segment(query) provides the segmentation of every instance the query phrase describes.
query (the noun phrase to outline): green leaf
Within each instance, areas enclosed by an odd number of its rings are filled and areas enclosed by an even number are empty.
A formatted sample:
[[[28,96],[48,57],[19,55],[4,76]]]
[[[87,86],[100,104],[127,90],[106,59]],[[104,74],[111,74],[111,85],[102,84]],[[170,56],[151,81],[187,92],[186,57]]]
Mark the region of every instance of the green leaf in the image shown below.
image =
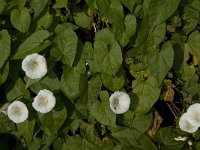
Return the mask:
[[[123,22],[124,17],[123,8],[120,2],[120,0],[104,0],[98,1],[100,0],[95,0],[99,10],[103,16],[104,16],[111,20],[113,24],[114,24],[120,28],[123,28],[124,27]]]
[[[46,78],[40,79],[38,80],[37,78],[36,80],[30,79],[28,78],[27,82],[26,83],[26,88],[29,87],[34,93],[38,93],[41,89],[48,89],[53,92],[59,92],[60,89],[59,82],[58,78],[54,72],[49,72],[47,76],[44,77]]]
[[[25,33],[26,32],[30,29],[29,28],[31,21],[31,17],[27,8],[24,7],[20,9],[13,9],[11,12],[11,14],[10,18],[11,22],[14,27],[15,28],[21,32]]]
[[[91,109],[91,113],[96,119],[98,121],[102,124],[115,127],[116,126],[115,121],[116,123],[116,115],[111,111],[109,101],[109,96],[108,92],[104,91],[100,93],[100,96],[101,102],[98,101],[93,105]]]
[[[196,150],[200,149],[200,142],[198,142],[197,144],[196,142],[195,149]]]
[[[194,33],[193,31],[190,35],[186,44],[189,48],[190,51],[194,58],[194,64],[196,65],[200,63],[200,48],[199,50],[200,44],[200,33],[196,31]]]
[[[124,146],[128,146],[132,147],[132,149],[142,150],[146,149],[147,144],[148,145],[148,149],[151,150],[157,150],[157,148],[154,144],[149,138],[138,131],[134,129],[135,130],[130,130],[129,128],[121,127],[119,128],[114,131],[113,130],[111,135],[119,140],[121,145]]]
[[[102,72],[101,75],[102,81],[104,86],[108,89],[114,92],[114,91],[118,91],[122,89],[125,81],[123,76],[115,77],[117,76],[110,76],[109,74],[105,73]]]
[[[63,103],[64,102],[61,102],[60,98],[56,97],[56,106],[49,112],[45,114],[39,113],[38,112],[38,117],[41,124],[41,126],[40,126],[43,131],[49,136],[54,135],[56,135],[59,129],[60,129],[64,122],[67,116],[67,111]]]
[[[125,18],[124,22],[125,26],[125,30],[124,28],[119,28],[116,26],[114,26],[113,31],[117,38],[117,39],[123,48],[126,44],[128,44],[131,37],[135,34],[136,30],[137,23],[136,21],[136,17],[132,14],[128,14]]]
[[[135,5],[140,1],[138,0],[121,0],[122,3],[128,8],[131,13],[134,11]]]
[[[108,73],[108,74],[113,75],[118,71],[122,63],[122,56],[121,49],[119,45],[115,39],[113,33],[107,28],[106,28],[97,33],[96,37],[95,35],[94,50],[94,63],[96,70]]]
[[[53,6],[53,8],[67,8],[68,4],[68,1],[64,0],[56,0],[56,2]]]
[[[12,101],[19,97],[23,97],[22,96],[26,99],[28,100],[30,98],[30,94],[29,89],[28,91],[25,87],[25,84],[21,78],[19,78],[15,81],[14,85],[11,84],[9,85],[10,87],[9,91],[6,93],[6,96],[8,101]]]
[[[74,15],[75,22],[77,25],[83,28],[89,28],[93,25],[92,24],[93,19],[89,16],[83,11],[81,12],[77,12],[75,16]]]
[[[35,119],[31,119],[33,120],[26,120],[25,122],[17,124],[17,128],[18,130],[21,135],[22,136],[23,136],[28,145],[31,144],[33,136],[35,124],[35,121],[36,123]]]
[[[9,120],[8,116],[4,114],[1,112],[0,113],[0,133],[5,133],[13,131],[17,130],[16,129],[15,123],[14,123],[10,120]]]
[[[93,66],[94,52],[92,45],[93,44],[89,42],[85,42],[83,48],[83,52],[82,57],[88,64],[92,72],[94,70]]]
[[[97,130],[95,130],[95,127],[93,125],[86,123],[82,121],[80,125],[80,136],[81,134],[83,138],[83,142],[82,146],[83,150],[87,149],[91,150],[89,149],[93,150],[95,146],[100,145],[101,143],[101,141],[98,134]]]
[[[172,44],[170,42],[166,42],[161,48],[161,50],[160,52],[155,54],[149,58],[149,68],[152,73],[157,80],[158,81],[158,85],[161,85],[162,82],[169,70],[171,69],[173,65],[174,55],[174,51],[172,47]]]
[[[38,20],[37,25],[37,30],[43,29],[47,29],[51,24],[53,20],[53,15],[50,14],[48,9],[47,9],[45,14]]]
[[[5,7],[7,4],[4,0],[0,0],[0,14],[4,11]]]
[[[10,36],[7,30],[1,30],[0,33],[0,69],[1,69],[5,62],[8,58],[10,54],[10,50],[11,40]]]
[[[164,128],[159,129],[155,136],[155,140],[161,144],[161,149],[166,150],[170,150],[168,149],[173,150],[182,149],[186,143],[186,141],[177,141],[173,138],[176,138],[180,136],[184,137],[188,135],[178,129],[174,129],[169,127],[166,127]]]
[[[78,71],[75,69],[69,66],[65,65],[63,69],[63,73],[61,78],[60,85],[62,91],[65,95],[68,98],[73,101],[74,100],[79,96],[79,85],[80,75],[79,71]]]
[[[81,133],[80,133],[83,138],[82,138],[78,135],[73,136],[69,136],[66,140],[66,141],[63,145],[62,150],[68,149],[71,150],[77,149],[86,150],[92,150],[96,147],[94,146],[98,146],[102,143],[101,142],[95,129],[94,126],[88,124],[83,122],[82,120],[80,127]]]
[[[156,25],[160,25],[158,24],[162,23],[166,20],[174,13],[177,8],[179,4],[180,0],[165,0],[161,1],[155,0],[151,0],[149,5],[148,7],[148,11],[149,25],[155,26]]]
[[[150,114],[140,116],[136,116],[133,121],[132,128],[136,129],[143,133],[147,131],[151,125],[153,120],[153,116],[151,112]]]
[[[6,62],[2,68],[0,70],[0,85],[2,85],[6,80],[8,76],[9,72],[9,62]]]
[[[191,31],[195,29],[198,24],[199,20],[199,12],[190,6],[188,6],[184,7],[183,21],[184,19],[185,23],[184,21],[185,27],[184,25],[184,30],[187,34],[191,32]]]
[[[43,1],[39,0],[31,0],[31,5],[34,11],[34,18],[38,17],[44,9],[46,6],[48,2],[48,0],[41,0]]]
[[[50,34],[49,33],[48,31],[44,30],[40,30],[34,33],[30,36],[19,46],[17,51],[13,57],[13,59],[22,59],[26,56],[33,53],[37,53],[41,51],[45,48],[47,47],[45,46],[49,46],[49,43],[45,43],[44,40],[48,38]],[[44,44],[44,47],[40,48],[40,46],[43,46]]]
[[[95,103],[97,99],[101,90],[101,88],[102,84],[101,79],[99,75],[94,75],[88,82],[88,103],[89,107],[88,105],[89,109],[90,109],[94,103],[94,101]]]
[[[58,45],[59,49],[61,52],[63,56],[62,59],[63,63],[72,66],[73,63],[75,58],[77,47],[78,42],[78,38],[76,34],[73,30],[72,28],[66,28],[64,31],[59,34],[56,38],[56,44]]]
[[[137,95],[138,99],[138,104],[136,109],[135,112],[140,114],[144,114],[148,112],[152,107],[157,100],[158,100],[160,93],[160,88],[159,90],[158,85],[156,79],[152,76],[151,76],[146,79],[141,79],[139,78],[133,81],[132,84],[133,92]]]
[[[65,149],[69,150],[73,150],[78,149],[83,150],[82,146],[83,140],[80,136],[76,135],[78,136],[72,136],[68,137],[65,143],[63,144],[62,149],[63,150],[67,150]]]

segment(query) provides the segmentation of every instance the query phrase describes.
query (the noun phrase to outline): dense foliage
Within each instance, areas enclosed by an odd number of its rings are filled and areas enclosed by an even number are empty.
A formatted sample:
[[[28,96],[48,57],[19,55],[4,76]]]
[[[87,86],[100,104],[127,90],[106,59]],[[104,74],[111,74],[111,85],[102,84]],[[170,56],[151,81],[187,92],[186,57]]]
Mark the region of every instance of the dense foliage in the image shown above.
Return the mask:
[[[199,102],[200,90],[200,73],[199,69],[200,59],[200,0],[195,0],[0,0],[0,119],[0,149],[20,149],[41,150],[52,149],[74,150],[78,149],[85,150],[129,150],[154,150],[158,149],[169,150],[190,149],[188,148],[200,149],[200,131],[190,134],[180,130],[179,125],[179,118],[191,104]],[[34,53],[38,53],[46,58],[48,70],[46,75],[40,79],[31,79],[27,77],[21,67],[23,58]],[[49,112],[44,114],[35,111],[31,105],[35,96],[41,89],[47,89],[53,92],[56,99],[56,106]],[[3,113],[7,106],[15,100],[25,103],[29,111],[28,121],[15,124]],[[109,96],[116,91],[125,91],[131,98],[131,107],[126,113],[118,115],[111,111],[109,101]],[[181,141],[180,136],[186,139]]]

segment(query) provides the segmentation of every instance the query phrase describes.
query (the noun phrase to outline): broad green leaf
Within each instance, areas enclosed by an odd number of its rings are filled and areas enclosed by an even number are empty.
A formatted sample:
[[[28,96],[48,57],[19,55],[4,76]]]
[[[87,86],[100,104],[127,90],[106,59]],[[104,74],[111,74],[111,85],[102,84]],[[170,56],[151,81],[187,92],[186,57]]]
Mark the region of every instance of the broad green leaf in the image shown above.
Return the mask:
[[[125,18],[124,22],[125,28],[126,29],[122,28],[118,28],[117,26],[114,26],[113,31],[117,39],[123,48],[124,47],[129,42],[131,37],[135,34],[136,30],[137,23],[136,21],[136,17],[132,14],[128,14]]]
[[[42,79],[40,78],[36,79],[32,79],[26,76],[25,75],[25,79],[24,79],[26,83],[26,89],[30,86],[40,81]]]
[[[78,135],[73,136],[69,136],[66,140],[66,141],[63,145],[62,150],[68,149],[71,150],[79,149],[82,150],[91,150],[95,149],[95,146],[99,146],[101,143],[100,139],[97,137],[97,133],[95,131],[94,127],[91,125],[87,124],[83,122],[82,122],[80,127],[81,129],[81,133],[80,133],[83,138],[82,138]]]
[[[122,128],[118,128],[116,131],[112,131],[111,135],[119,140],[122,146],[125,146],[134,147],[134,149],[143,150],[146,148],[147,148],[146,146],[148,145],[148,149],[151,150],[157,150],[157,148],[151,140],[146,136],[142,133],[134,129],[132,130],[128,129],[130,128],[120,127]]]
[[[14,123],[10,120],[9,120],[8,116],[4,114],[1,112],[0,113],[0,133],[5,133],[13,131],[17,130],[16,129],[15,123]]]
[[[31,144],[33,136],[35,124],[35,121],[36,123],[35,119],[31,119],[33,120],[27,120],[24,122],[17,124],[17,128],[19,132],[21,135],[22,136],[23,136],[26,141],[28,145]]]
[[[128,8],[131,13],[135,10],[134,9],[135,5],[140,1],[138,0],[121,0],[122,3]]]
[[[184,92],[189,93],[193,98],[193,96],[197,96],[200,97],[200,84],[196,83],[192,83],[194,84],[187,84],[183,87],[182,92]]]
[[[77,49],[78,39],[77,35],[76,34],[73,30],[72,28],[66,28],[64,31],[59,34],[56,38],[56,44],[58,45],[60,52],[61,50],[62,56],[62,60],[64,64],[68,64],[68,65],[72,66],[72,65],[74,61]]]
[[[159,25],[161,23],[162,23],[166,20],[174,13],[177,8],[179,4],[180,0],[165,0],[161,1],[155,0],[151,0],[149,5],[147,14],[149,19],[149,25],[154,25],[152,26]]]
[[[41,143],[42,143],[40,138],[34,138],[34,140],[30,143],[28,147],[29,149],[30,150],[35,150],[40,148],[41,147]]]
[[[25,84],[21,78],[19,78],[15,81],[14,85],[11,84],[9,85],[10,87],[9,91],[6,93],[6,96],[8,101],[12,101],[16,99],[16,98],[23,97],[26,99],[29,99],[30,98],[30,94],[29,89],[28,91],[25,87]]]
[[[83,138],[83,141],[82,146],[83,150],[86,149],[93,150],[96,145],[100,145],[101,143],[101,141],[98,134],[97,130],[95,130],[95,127],[93,125],[86,123],[82,121],[80,125],[80,134]]]
[[[48,9],[47,9],[45,14],[38,20],[37,25],[37,30],[43,29],[47,29],[51,24],[53,20],[53,15],[50,14]]]
[[[67,8],[68,4],[68,1],[64,0],[56,0],[56,2],[53,6],[53,8]]]
[[[4,0],[0,0],[0,14],[4,11],[5,7],[7,4]]]
[[[53,149],[56,150],[61,150],[63,146],[63,141],[59,136],[53,143]]]
[[[133,81],[132,83],[133,93],[135,93],[137,95],[138,99],[138,104],[136,109],[135,112],[140,114],[144,114],[148,112],[152,107],[157,100],[158,100],[160,93],[160,88],[159,90],[158,85],[156,79],[152,76],[150,76],[146,79],[141,79],[139,78]]]
[[[161,85],[162,82],[168,72],[172,67],[174,58],[174,51],[172,47],[172,44],[170,42],[166,42],[161,48],[160,52],[159,52],[155,54],[149,58],[149,68],[152,73],[157,80],[158,81],[158,85]]]
[[[104,91],[100,93],[100,96],[101,102],[97,101],[92,107],[91,109],[91,113],[96,119],[98,121],[102,124],[110,126],[116,126],[115,121],[116,123],[116,115],[111,111],[109,101],[109,96],[108,92]]]
[[[48,38],[50,34],[48,31],[44,30],[40,30],[34,33],[30,36],[19,46],[17,51],[13,57],[13,59],[22,59],[26,56],[33,53],[37,53],[41,51],[47,47],[45,46],[49,46],[49,43],[46,43],[44,40]],[[44,44],[44,47],[40,48],[40,46],[43,46]]]
[[[67,150],[65,149],[70,150],[75,150],[76,149],[83,150],[82,143],[83,145],[83,140],[80,136],[76,135],[78,136],[70,136],[67,138],[65,143],[63,144],[62,149],[63,150]]]
[[[30,29],[29,28],[31,21],[31,17],[27,8],[23,7],[25,8],[17,9],[13,9],[11,12],[11,17],[10,15],[11,22],[14,27],[21,32],[25,33],[26,32]]]
[[[140,116],[136,116],[133,121],[132,126],[132,128],[136,129],[143,133],[147,131],[150,127],[152,123],[153,119],[153,117],[152,113],[149,114]]]
[[[150,30],[147,40],[147,48],[149,47],[153,47],[157,46],[158,47],[161,42],[165,39],[166,29],[166,23],[163,23],[156,26],[156,27]]]
[[[89,16],[83,11],[79,12],[78,11],[74,17],[75,21],[75,22],[77,25],[83,28],[90,28],[92,25],[92,21],[93,21],[92,17]]]
[[[123,28],[124,27],[123,22],[124,17],[123,8],[120,2],[120,0],[104,0],[98,1],[100,0],[95,0],[99,10],[103,16],[104,16],[111,20],[113,24],[114,24],[120,28]]]
[[[96,37],[95,35],[94,50],[94,63],[96,70],[108,73],[108,74],[113,75],[118,71],[122,63],[122,56],[121,49],[119,45],[115,39],[113,33],[107,28],[106,28],[97,33]]]
[[[38,112],[38,117],[41,124],[40,127],[48,136],[55,135],[56,135],[59,129],[60,129],[64,122],[67,116],[67,111],[64,105],[58,97],[56,97],[56,106],[49,112],[45,114],[39,113]]]
[[[120,77],[114,76],[112,76],[108,74],[102,72],[101,74],[101,78],[104,86],[108,89],[114,92],[114,91],[118,91],[122,89],[123,86],[125,81],[123,76],[118,76]]]
[[[92,45],[93,44],[89,42],[85,42],[83,48],[83,52],[82,57],[88,64],[91,70],[93,71],[93,66],[94,52]]]
[[[9,72],[9,62],[6,62],[2,68],[0,70],[0,85],[2,85],[6,80],[8,76]]]
[[[198,142],[197,144],[196,142],[195,149],[196,150],[200,149],[200,142]]]
[[[96,102],[98,97],[101,90],[101,88],[102,84],[101,79],[99,75],[94,75],[88,82],[88,103],[89,107],[88,105],[89,109],[90,109],[94,103],[95,102]]]
[[[199,12],[200,12],[200,1],[198,0],[194,0],[191,4],[192,7]]]
[[[87,108],[88,100],[88,90],[87,77],[83,74],[80,75],[79,86],[79,98],[75,101],[73,103],[75,107],[75,109],[72,116],[71,115],[70,119],[84,119],[88,118],[88,106]]]
[[[34,18],[38,17],[44,9],[46,6],[48,2],[48,0],[31,0],[31,5],[34,11]]]
[[[186,44],[187,47],[188,45],[191,54],[193,55],[194,59],[194,63],[195,65],[199,64],[200,60],[200,48],[199,50],[200,44],[200,33],[196,31],[194,33],[193,31],[190,35]]]
[[[155,140],[161,144],[161,149],[166,150],[170,150],[168,149],[173,150],[182,149],[186,143],[186,141],[177,141],[173,138],[176,138],[182,136],[182,137],[187,136],[187,134],[177,129],[172,128],[168,127],[163,128],[159,129],[155,136]]]
[[[183,16],[184,24],[184,30],[187,34],[191,32],[191,31],[195,29],[198,24],[199,20],[199,12],[190,6],[186,6],[185,8],[184,6],[184,12]]]
[[[45,75],[45,78],[38,80],[39,79],[34,80],[32,79],[28,79],[26,83],[26,88],[29,87],[34,93],[38,93],[41,89],[47,89],[53,92],[59,92],[60,89],[59,82],[58,78],[54,72],[50,72],[46,77]]]
[[[75,69],[69,66],[65,65],[63,69],[63,73],[61,78],[60,85],[62,91],[65,95],[68,98],[73,101],[74,100],[79,96],[79,87],[80,75],[79,71],[78,71]]]
[[[10,51],[11,39],[9,34],[7,30],[1,30],[0,33],[0,68],[1,70],[5,62],[9,56],[10,55]]]
[[[55,29],[55,33],[58,35],[62,33],[62,32],[68,28],[72,28],[74,30],[78,29],[79,27],[74,24],[73,24],[69,22],[66,22],[62,24],[58,24]]]

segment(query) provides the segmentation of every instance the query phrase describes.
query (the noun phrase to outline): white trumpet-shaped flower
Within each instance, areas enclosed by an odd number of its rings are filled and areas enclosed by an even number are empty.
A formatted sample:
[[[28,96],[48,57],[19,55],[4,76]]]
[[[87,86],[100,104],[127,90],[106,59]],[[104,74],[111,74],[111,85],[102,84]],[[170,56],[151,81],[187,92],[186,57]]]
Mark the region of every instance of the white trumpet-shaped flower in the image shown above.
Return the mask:
[[[117,114],[121,114],[126,112],[129,109],[130,105],[130,98],[128,94],[124,92],[118,91],[117,91],[113,93],[109,99],[110,105],[111,110],[115,113]]]
[[[19,101],[15,101],[11,103],[8,107],[7,112],[8,118],[14,122],[15,123],[20,123],[25,121],[28,117],[28,110],[25,104]]]
[[[42,90],[40,90],[36,97],[35,97],[33,102],[32,105],[35,110],[41,113],[46,113],[52,110],[56,103],[56,100],[52,92],[48,90],[44,89]]]
[[[194,123],[198,126],[200,126],[200,104],[198,103],[196,103],[192,105],[191,104],[187,111],[187,113],[190,113],[190,116],[191,114],[193,121],[194,119]]]
[[[27,56],[23,59],[22,63],[22,67],[23,71],[25,71],[26,76],[27,76],[32,79],[38,79],[43,77],[47,72],[47,66],[45,57],[36,53],[34,53],[32,54]]]
[[[192,115],[188,112],[184,113],[180,118],[179,123],[180,129],[189,133],[193,133],[197,131],[199,126],[197,126],[194,120]]]

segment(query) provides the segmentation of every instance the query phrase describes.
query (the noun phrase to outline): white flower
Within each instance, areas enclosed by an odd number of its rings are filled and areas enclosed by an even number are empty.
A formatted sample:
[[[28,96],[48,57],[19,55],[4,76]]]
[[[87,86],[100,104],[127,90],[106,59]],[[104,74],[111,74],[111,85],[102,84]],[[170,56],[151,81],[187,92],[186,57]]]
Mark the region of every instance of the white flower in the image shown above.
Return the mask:
[[[52,92],[48,90],[44,89],[42,90],[40,90],[36,97],[35,97],[33,102],[32,105],[35,110],[41,113],[46,113],[52,110],[56,103],[56,100]]]
[[[130,99],[129,95],[125,93],[120,91],[117,91],[113,93],[109,99],[110,105],[111,110],[115,113],[117,114],[121,114],[126,112],[129,109],[130,105]]]
[[[15,101],[11,103],[8,107],[7,112],[8,118],[14,122],[15,123],[20,123],[25,121],[28,117],[28,110],[25,104],[19,101]]]
[[[26,76],[27,76],[32,79],[36,79],[41,78],[47,73],[47,69],[46,60],[44,57],[44,56],[34,53],[32,54],[27,56],[23,59],[22,63],[22,67],[23,71],[25,71]]]
[[[195,124],[198,126],[200,126],[200,104],[198,103],[196,103],[192,105],[188,108],[187,113],[191,113],[189,114],[191,115],[193,119]]]
[[[179,123],[180,129],[189,133],[193,133],[197,131],[199,126],[197,126],[193,118],[190,113],[187,112],[183,114],[180,118]]]

